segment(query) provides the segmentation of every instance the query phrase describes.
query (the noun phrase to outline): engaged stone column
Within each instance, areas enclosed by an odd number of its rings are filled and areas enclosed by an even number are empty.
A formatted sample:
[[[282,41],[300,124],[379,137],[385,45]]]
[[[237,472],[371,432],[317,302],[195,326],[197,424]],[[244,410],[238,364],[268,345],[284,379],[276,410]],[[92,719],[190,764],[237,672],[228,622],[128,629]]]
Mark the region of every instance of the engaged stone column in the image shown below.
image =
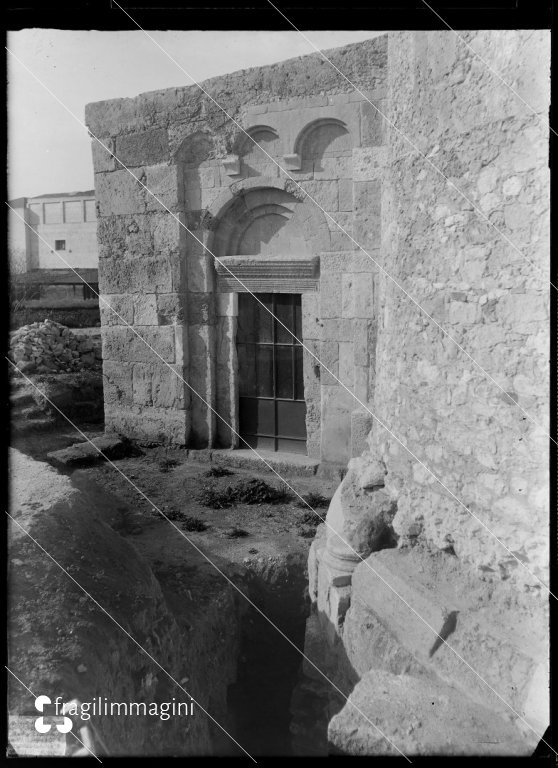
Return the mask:
[[[320,617],[331,644],[343,621],[350,604],[352,574],[357,565],[374,551],[394,545],[391,524],[397,507],[384,490],[385,467],[368,454],[350,460],[347,474],[337,490],[331,502],[326,520],[325,542],[320,542],[311,553],[312,564],[308,565],[314,583],[311,593],[316,602]]]

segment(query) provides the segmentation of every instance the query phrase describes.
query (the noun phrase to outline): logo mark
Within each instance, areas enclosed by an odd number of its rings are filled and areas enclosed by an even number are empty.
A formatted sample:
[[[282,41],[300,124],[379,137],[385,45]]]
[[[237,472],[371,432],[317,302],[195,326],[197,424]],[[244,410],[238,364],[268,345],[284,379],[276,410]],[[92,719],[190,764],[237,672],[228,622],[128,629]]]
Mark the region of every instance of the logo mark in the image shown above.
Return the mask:
[[[46,733],[50,731],[51,725],[44,722],[43,716],[42,715],[35,720],[35,729],[40,733]],[[56,724],[56,729],[61,733],[68,733],[72,728],[73,724],[71,719],[64,716],[63,719],[63,724]],[[40,695],[35,700],[35,707],[39,712],[43,712],[45,704],[51,704],[51,701],[49,697],[45,695]]]

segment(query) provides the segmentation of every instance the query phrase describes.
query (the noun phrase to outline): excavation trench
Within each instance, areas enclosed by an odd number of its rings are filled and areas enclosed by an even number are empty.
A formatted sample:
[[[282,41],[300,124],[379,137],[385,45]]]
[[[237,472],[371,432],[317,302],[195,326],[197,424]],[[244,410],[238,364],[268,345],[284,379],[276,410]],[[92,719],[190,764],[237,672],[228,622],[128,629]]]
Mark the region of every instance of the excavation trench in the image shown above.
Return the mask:
[[[90,703],[106,696],[110,701],[167,702],[184,698],[174,679],[200,704],[193,717],[162,720],[151,717],[92,716],[91,723],[106,746],[106,755],[239,755],[234,742],[202,711],[202,707],[252,756],[292,755],[292,697],[300,678],[307,619],[310,613],[307,583],[308,537],[300,536],[287,510],[259,509],[220,511],[205,516],[213,524],[205,531],[189,534],[201,549],[191,548],[168,522],[135,506],[116,484],[115,473],[102,468],[76,471],[70,477],[15,451],[11,456],[13,517],[72,575],[73,581],[33,546],[17,526],[12,526],[10,545],[10,664],[26,678],[26,685],[51,697]],[[10,693],[10,714],[18,715],[33,708],[26,690],[13,682]],[[222,534],[230,520],[250,528],[250,536],[235,540]],[[128,473],[146,472],[145,458],[128,459]],[[81,585],[107,612],[103,612],[77,585]],[[223,574],[249,597],[249,602],[229,583]],[[198,482],[199,470],[192,469],[192,482]],[[177,485],[184,487],[184,477],[175,475]],[[151,658],[129,640],[132,636]],[[211,554],[210,564],[200,552]]]
[[[237,740],[254,756],[293,755],[291,731],[291,699],[300,674],[306,622],[310,607],[307,593],[306,560],[298,555],[284,558],[279,557],[270,563],[261,562],[249,575],[246,585],[250,598],[262,613],[250,606],[242,611],[239,652],[236,681],[228,689],[227,704],[233,718]]]

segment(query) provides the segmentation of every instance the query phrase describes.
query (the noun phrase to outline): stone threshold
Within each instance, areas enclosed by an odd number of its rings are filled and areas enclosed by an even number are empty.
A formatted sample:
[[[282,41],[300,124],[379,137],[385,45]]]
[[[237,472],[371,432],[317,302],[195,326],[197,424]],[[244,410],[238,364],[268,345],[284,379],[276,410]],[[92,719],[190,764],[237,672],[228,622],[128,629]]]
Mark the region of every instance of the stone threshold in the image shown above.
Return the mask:
[[[282,452],[258,451],[259,455],[268,463],[269,467],[250,449],[228,449],[188,449],[188,459],[202,463],[213,463],[226,466],[252,470],[259,473],[272,473],[271,467],[278,473],[282,475],[309,477],[316,475],[320,466],[320,461],[301,454]]]

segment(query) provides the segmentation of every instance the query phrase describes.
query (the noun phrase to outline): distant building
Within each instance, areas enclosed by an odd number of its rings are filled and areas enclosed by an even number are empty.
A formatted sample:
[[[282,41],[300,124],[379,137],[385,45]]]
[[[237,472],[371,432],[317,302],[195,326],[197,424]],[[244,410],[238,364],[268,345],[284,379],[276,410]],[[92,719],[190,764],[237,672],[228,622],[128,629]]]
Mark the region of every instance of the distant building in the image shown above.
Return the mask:
[[[9,211],[9,250],[10,268],[15,283],[36,286],[35,297],[88,299],[95,297],[81,278],[85,279],[97,291],[98,250],[96,232],[95,195],[93,189],[83,192],[47,194],[30,198],[19,198],[9,202],[14,211]]]

